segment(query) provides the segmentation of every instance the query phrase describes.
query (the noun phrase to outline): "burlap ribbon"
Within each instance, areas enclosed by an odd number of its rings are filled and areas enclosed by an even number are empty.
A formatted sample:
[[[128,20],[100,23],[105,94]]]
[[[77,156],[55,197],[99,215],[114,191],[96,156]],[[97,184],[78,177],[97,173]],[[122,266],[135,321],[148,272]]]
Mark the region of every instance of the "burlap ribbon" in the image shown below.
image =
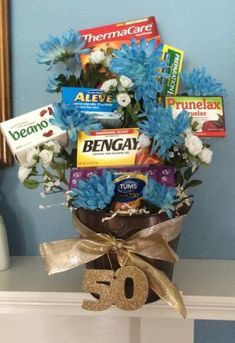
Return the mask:
[[[142,256],[154,259],[164,260],[173,263],[177,261],[178,257],[167,243],[177,237],[181,231],[182,227],[182,222],[185,216],[177,217],[139,231],[126,240],[118,239],[113,236],[103,233],[96,233],[80,222],[78,218],[73,213],[73,218],[76,228],[83,238],[77,238],[51,242],[40,244],[40,252],[46,263],[49,275],[65,271],[94,260],[108,253],[112,250],[116,253],[118,261],[121,266],[127,265],[136,267],[142,270],[148,279],[149,286],[159,297],[165,301],[184,317],[186,317],[186,309],[183,302],[182,297],[176,286],[169,280],[165,273],[152,266],[141,257]]]

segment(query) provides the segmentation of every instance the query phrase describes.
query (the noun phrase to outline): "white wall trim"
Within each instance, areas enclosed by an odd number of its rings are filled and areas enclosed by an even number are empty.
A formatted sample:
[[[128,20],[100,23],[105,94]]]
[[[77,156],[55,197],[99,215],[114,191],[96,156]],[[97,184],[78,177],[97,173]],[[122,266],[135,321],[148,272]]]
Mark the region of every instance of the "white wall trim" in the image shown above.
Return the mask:
[[[0,313],[48,314],[74,316],[104,316],[150,318],[181,318],[178,314],[166,304],[161,301],[146,305],[136,311],[123,311],[113,307],[104,312],[92,312],[81,309],[83,300],[88,298],[95,299],[81,291],[81,286],[83,275],[83,269],[79,268],[50,277],[46,273],[39,257],[17,257],[12,260],[12,265],[10,269],[6,271],[0,272]],[[193,260],[181,260],[176,267],[174,281],[183,292],[183,296],[188,313],[187,318],[192,319],[231,320],[235,320],[235,261]]]
[[[133,317],[137,317],[141,318],[145,317],[158,318],[181,318],[173,309],[161,301],[156,302],[151,304],[145,305],[139,310],[130,312],[117,309],[113,306],[108,310],[104,312],[94,312],[83,310],[82,305],[83,299],[94,299],[90,295],[82,293],[66,293],[58,292],[54,293],[48,292],[39,293],[29,292],[2,292],[0,295],[0,313],[45,314],[77,316],[100,316]],[[221,298],[215,297],[185,296],[184,299],[187,310],[187,319],[199,319],[222,320],[235,320],[235,300],[228,297]]]

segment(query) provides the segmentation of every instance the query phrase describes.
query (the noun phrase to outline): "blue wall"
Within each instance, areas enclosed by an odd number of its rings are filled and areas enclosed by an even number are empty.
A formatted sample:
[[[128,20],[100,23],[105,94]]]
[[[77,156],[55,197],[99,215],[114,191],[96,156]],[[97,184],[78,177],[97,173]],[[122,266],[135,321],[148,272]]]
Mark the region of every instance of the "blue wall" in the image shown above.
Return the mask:
[[[235,322],[225,321],[196,321],[195,324],[195,328],[194,343],[234,343],[235,341]]]

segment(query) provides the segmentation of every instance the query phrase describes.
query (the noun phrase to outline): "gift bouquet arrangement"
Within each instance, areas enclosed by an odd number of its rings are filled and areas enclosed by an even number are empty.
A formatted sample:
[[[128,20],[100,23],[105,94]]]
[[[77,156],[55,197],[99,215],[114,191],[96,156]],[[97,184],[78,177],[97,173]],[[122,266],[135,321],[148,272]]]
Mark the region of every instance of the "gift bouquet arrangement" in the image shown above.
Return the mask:
[[[182,70],[184,51],[162,43],[154,16],[143,19],[79,31],[71,30],[57,37],[51,36],[39,46],[38,63],[47,65],[50,75],[47,88],[49,92],[61,93],[61,102],[46,106],[2,123],[1,128],[19,165],[18,177],[25,187],[31,189],[42,188],[43,208],[48,195],[60,192],[65,194],[66,203],[73,214],[75,224],[81,238],[41,244],[41,253],[46,261],[50,274],[67,270],[84,263],[94,270],[119,271],[111,277],[115,280],[115,292],[111,292],[109,306],[104,304],[104,293],[94,292],[94,288],[89,288],[89,283],[94,275],[87,274],[84,288],[100,295],[100,300],[90,307],[97,310],[107,308],[112,304],[125,309],[135,309],[150,298],[151,292],[163,299],[185,317],[185,310],[180,293],[170,280],[172,272],[168,265],[178,260],[174,250],[180,233],[183,219],[193,204],[193,195],[189,193],[191,188],[202,183],[194,177],[199,167],[207,167],[211,162],[213,153],[205,138],[212,137],[222,137],[226,136],[223,108],[223,97],[226,93],[223,85],[207,74],[205,68],[195,69],[191,72]],[[122,269],[126,267],[134,282],[132,296],[128,297],[116,291],[118,282],[128,288]],[[145,284],[151,290],[143,291]],[[111,281],[101,274],[105,281]],[[140,284],[143,290],[138,292]]]

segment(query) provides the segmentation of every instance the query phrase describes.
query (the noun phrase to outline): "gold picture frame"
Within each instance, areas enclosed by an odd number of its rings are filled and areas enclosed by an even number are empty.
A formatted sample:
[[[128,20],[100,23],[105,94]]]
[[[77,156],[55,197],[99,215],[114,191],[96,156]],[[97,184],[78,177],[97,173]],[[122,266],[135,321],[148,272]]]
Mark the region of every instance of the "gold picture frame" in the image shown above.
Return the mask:
[[[8,19],[9,13],[8,0],[0,0],[0,122],[4,121],[9,119],[11,115],[11,108],[10,85],[10,66],[9,43],[9,34]],[[12,163],[12,156],[7,146],[6,140],[0,132],[0,166],[10,166]]]

